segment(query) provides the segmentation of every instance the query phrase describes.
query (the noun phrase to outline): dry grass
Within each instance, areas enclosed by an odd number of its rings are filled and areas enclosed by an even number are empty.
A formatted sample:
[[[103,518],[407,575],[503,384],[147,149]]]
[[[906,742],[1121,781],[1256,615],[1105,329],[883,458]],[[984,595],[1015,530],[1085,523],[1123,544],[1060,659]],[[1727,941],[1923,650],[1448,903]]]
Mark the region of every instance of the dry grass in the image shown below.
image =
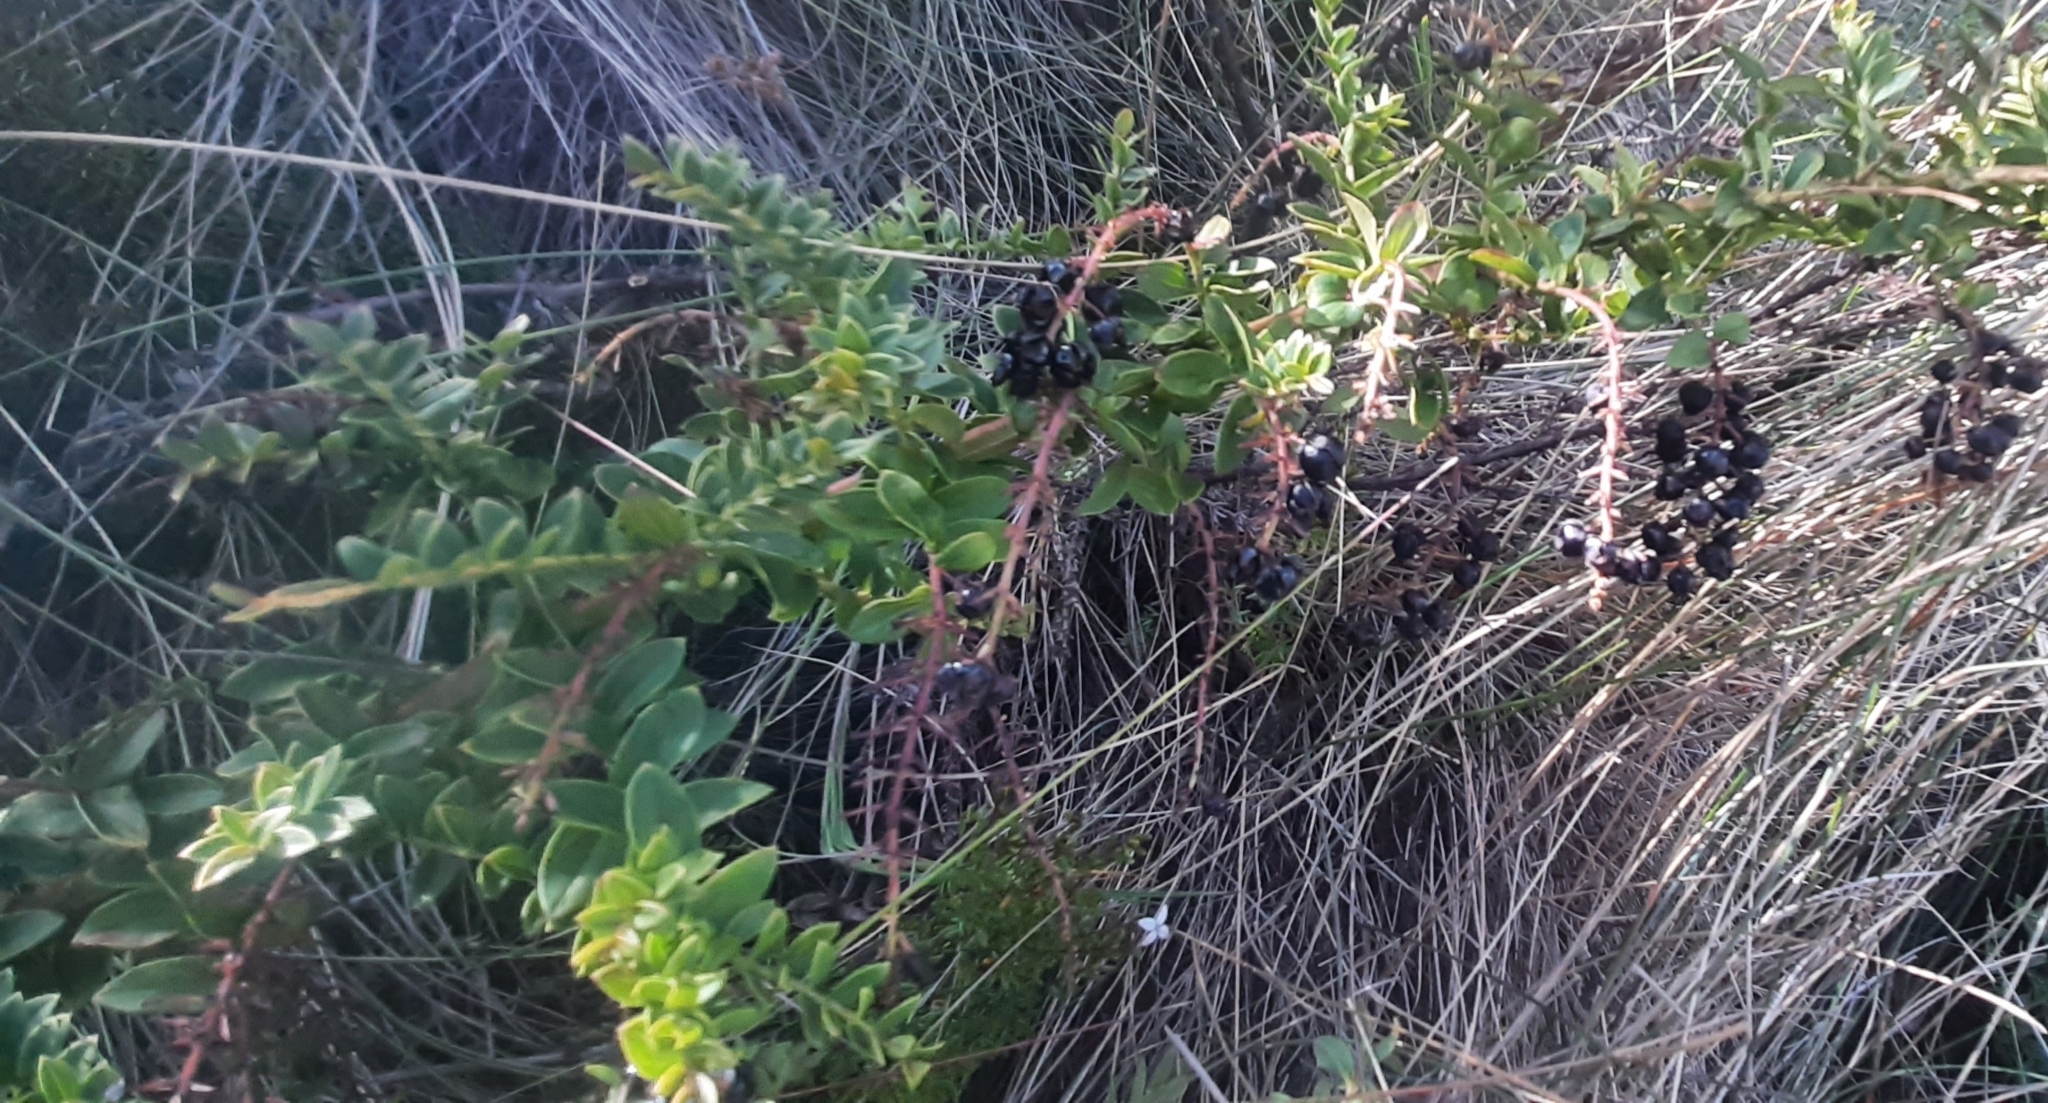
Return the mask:
[[[1116,1098],[1136,1067],[1186,1061],[1170,1036],[1230,1101],[1308,1090],[1310,1041],[1347,1038],[1380,1087],[1437,1084],[1443,1099],[2018,1099],[2026,1073],[2048,1067],[2040,1015],[2048,880],[2039,863],[2048,762],[2041,729],[2047,492],[2038,432],[1992,488],[1933,501],[1894,449],[1942,337],[1900,308],[1913,289],[1851,277],[1760,328],[1730,368],[1767,393],[1758,422],[1781,445],[1737,579],[1680,609],[1638,594],[1595,617],[1583,581],[1552,566],[1544,535],[1577,513],[1595,443],[1534,451],[1464,490],[1506,535],[1511,557],[1458,605],[1455,629],[1435,645],[1350,648],[1338,621],[1399,591],[1371,525],[1452,508],[1443,484],[1360,495],[1300,597],[1252,626],[1228,623],[1203,726],[1195,687],[1209,630],[1199,536],[1156,521],[1067,522],[1040,544],[1034,639],[1014,656],[1020,686],[1012,735],[1047,819],[1152,841],[1129,885],[1133,918],[1166,899],[1176,937],[1137,954],[1109,984],[1047,1010],[1045,1043],[1026,1051],[1011,1099]],[[617,200],[620,134],[739,139],[756,163],[852,197],[884,196],[908,175],[998,222],[1072,218],[1094,125],[1132,103],[1155,135],[1167,187],[1188,196],[1225,194],[1248,138],[1205,41],[1207,8],[1082,6],[696,5],[650,0],[76,4],[79,50],[115,38],[105,24],[137,27],[138,74],[178,74],[184,138],[459,175],[592,200]],[[446,340],[519,310],[539,311],[573,353],[598,323],[581,301],[465,295],[476,280],[594,280],[619,248],[687,247],[673,228],[220,157],[159,162],[125,234],[77,243],[111,312],[82,315],[67,346],[13,359],[13,430],[121,428],[203,409],[275,365],[263,317],[339,271],[374,273],[357,295],[424,286],[416,324]],[[320,956],[354,1028],[389,1043],[360,1084],[453,1100],[557,1089],[584,1057],[563,1051],[548,983],[493,988],[493,965],[515,951],[487,914],[432,926],[397,905],[396,873],[365,868],[336,892],[349,937]],[[1675,155],[1716,127],[1715,97],[1735,80],[1683,34],[1668,38],[1666,8],[1552,4],[1534,26],[1505,23],[1506,5],[1446,17],[1523,42],[1522,57],[1577,82],[1633,73],[1572,115],[1569,142]],[[142,682],[200,673],[195,650],[224,644],[204,630],[207,578],[303,574],[323,558],[256,511],[229,509],[212,565],[164,582],[96,527],[111,490],[147,477],[139,449],[96,467],[90,493],[58,494],[39,523],[100,583],[93,613],[121,626],[92,667],[139,666]],[[843,771],[888,656],[845,654],[799,627],[746,643],[762,660],[725,681],[761,762],[857,803]],[[1561,414],[1592,362],[1584,349],[1518,364],[1473,400],[1488,426],[1478,446],[1507,445],[1581,415]],[[1723,34],[1784,65],[1807,64],[1825,44],[1819,6],[1724,4]],[[1300,13],[1265,1],[1239,9],[1242,79],[1256,105],[1296,103],[1280,46]],[[2015,333],[2047,338],[2042,250],[2009,247],[1985,264]],[[958,756],[922,813],[938,832],[1004,782],[1000,756]],[[1802,252],[1760,263],[1725,293],[1728,309],[1772,303],[1838,261]],[[50,595],[8,587],[16,649],[96,624]],[[45,494],[86,485],[60,450],[25,449],[21,477]],[[17,663],[39,709],[76,701],[82,686],[38,662]],[[1651,416],[1668,400],[1648,334],[1627,350]],[[413,989],[444,1025],[432,1037],[396,1025],[408,1009],[369,997]],[[626,438],[655,431],[659,410],[638,393],[604,426]],[[1982,855],[2006,847],[1995,908],[1968,906]],[[1379,476],[1415,460],[1374,443],[1353,474]],[[0,279],[31,286],[55,256],[9,257]],[[780,53],[782,80],[712,62]],[[1218,541],[1257,503],[1217,502]],[[861,842],[826,816],[823,850]],[[958,310],[984,289],[971,277],[948,285]]]

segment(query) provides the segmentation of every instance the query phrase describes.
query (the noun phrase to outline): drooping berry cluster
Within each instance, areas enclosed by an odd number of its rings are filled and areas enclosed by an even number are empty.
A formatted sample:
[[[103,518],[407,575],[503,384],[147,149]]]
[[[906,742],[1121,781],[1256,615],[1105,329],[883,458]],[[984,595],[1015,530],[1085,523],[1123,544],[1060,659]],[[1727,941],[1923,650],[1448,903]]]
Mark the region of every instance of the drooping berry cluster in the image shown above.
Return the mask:
[[[1086,288],[1082,302],[1087,322],[1085,334],[1070,334],[1061,310],[1065,296],[1071,293],[1080,275],[1076,268],[1065,260],[1050,260],[1041,269],[1041,280],[1022,289],[1015,304],[1023,321],[1020,330],[1004,336],[990,380],[997,385],[1007,385],[1016,398],[1033,398],[1046,384],[1071,390],[1093,381],[1101,356],[1124,345],[1121,295],[1114,287],[1092,284]]]
[[[1278,601],[1297,588],[1308,571],[1301,558],[1291,554],[1274,555],[1255,546],[1246,546],[1240,550],[1233,565],[1231,580],[1237,584],[1246,587],[1260,600],[1266,602]]]
[[[1345,462],[1345,451],[1326,436],[1318,435],[1303,444],[1295,458],[1303,479],[1289,487],[1286,504],[1289,514],[1304,527],[1330,520],[1334,512],[1335,497],[1328,488],[1341,477]]]
[[[2012,412],[1992,412],[1989,408],[2000,388],[2030,394],[2042,386],[2042,363],[2023,353],[2009,337],[1986,330],[1975,339],[1969,369],[1960,368],[1953,359],[1941,358],[1929,366],[1936,386],[1924,397],[1919,414],[1919,435],[1907,438],[1902,447],[1910,459],[1920,459],[1932,452],[1931,468],[1938,475],[1968,482],[1989,483],[1995,475],[1997,462],[2023,432],[2025,422]],[[1954,447],[1960,435],[1963,448]]]
[[[1268,160],[1248,189],[1249,194],[1244,209],[1245,226],[1254,236],[1261,236],[1271,229],[1275,218],[1284,211],[1290,199],[1312,200],[1321,194],[1324,185],[1320,176],[1290,147]]]
[[[1421,564],[1425,569],[1439,561],[1439,550],[1455,560],[1449,574],[1454,588],[1461,593],[1475,589],[1484,579],[1484,564],[1499,559],[1503,549],[1501,538],[1474,514],[1462,514],[1447,537],[1441,540],[1413,522],[1397,522],[1389,536],[1392,559],[1396,565]],[[1420,588],[1409,588],[1399,595],[1399,611],[1392,619],[1392,629],[1403,640],[1414,643],[1446,630],[1450,616],[1438,600]]]
[[[1662,465],[1652,494],[1659,501],[1682,502],[1675,515],[1644,524],[1634,546],[1598,538],[1577,522],[1565,522],[1555,536],[1556,550],[1565,559],[1581,561],[1602,576],[1635,585],[1651,585],[1663,580],[1675,600],[1684,601],[1699,590],[1701,574],[1716,580],[1731,579],[1735,565],[1733,550],[1742,538],[1737,524],[1749,517],[1766,489],[1761,470],[1770,461],[1771,445],[1768,438],[1750,428],[1745,411],[1752,395],[1742,384],[1723,390],[1694,379],[1679,388],[1680,417],[1663,417],[1655,427],[1655,452]],[[1692,563],[1687,566],[1687,532],[1693,535]]]

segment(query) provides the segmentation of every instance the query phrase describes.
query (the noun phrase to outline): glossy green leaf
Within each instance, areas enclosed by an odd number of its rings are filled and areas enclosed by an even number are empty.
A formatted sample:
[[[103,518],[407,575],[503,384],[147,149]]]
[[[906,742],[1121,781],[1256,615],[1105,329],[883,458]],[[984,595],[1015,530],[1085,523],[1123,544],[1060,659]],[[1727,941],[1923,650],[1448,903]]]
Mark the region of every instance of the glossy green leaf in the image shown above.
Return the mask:
[[[91,831],[104,841],[121,847],[143,847],[149,842],[149,828],[145,812],[134,789],[126,784],[75,794],[76,805]]]
[[[985,532],[971,532],[951,541],[938,554],[936,562],[943,569],[960,572],[974,572],[982,569],[1003,556],[1004,548],[1001,540]]]
[[[1125,498],[1132,461],[1128,456],[1120,457],[1107,468],[1087,497],[1076,509],[1077,514],[1083,516],[1098,515],[1116,507]]]
[[[1703,330],[1688,330],[1675,341],[1667,357],[1667,364],[1674,369],[1690,369],[1704,367],[1711,363],[1713,358],[1709,338]]]
[[[692,914],[715,928],[720,928],[746,908],[764,899],[778,865],[777,850],[762,847],[727,864],[701,886],[701,894],[691,908]]]
[[[535,892],[541,914],[551,922],[568,917],[585,904],[597,879],[605,870],[621,863],[625,855],[624,837],[620,835],[570,823],[561,823],[556,826],[539,862]]]
[[[1187,397],[1200,397],[1210,394],[1233,376],[1234,370],[1230,361],[1218,353],[1204,349],[1186,349],[1170,355],[1157,369],[1160,385],[1170,392]]]
[[[166,729],[167,713],[159,709],[121,728],[104,730],[82,744],[77,759],[67,773],[67,781],[77,789],[95,789],[127,780],[141,767],[149,752],[162,737]]]
[[[625,813],[629,846],[636,853],[647,845],[659,829],[668,828],[680,849],[687,852],[699,848],[701,836],[700,814],[681,784],[675,781],[666,771],[648,762],[637,769],[627,784]]]
[[[593,695],[593,708],[601,714],[622,718],[631,715],[656,699],[673,684],[682,673],[687,641],[680,637],[662,637],[635,645],[606,664]]]
[[[138,777],[132,785],[138,800],[147,814],[163,816],[189,814],[210,808],[224,799],[224,790],[218,782],[206,776],[191,774],[163,774]]]
[[[626,829],[624,789],[610,783],[588,779],[564,778],[551,781],[547,786],[554,800],[555,815],[561,820],[607,831],[622,832]]]
[[[1731,345],[1739,346],[1747,344],[1751,341],[1751,327],[1747,314],[1740,312],[1729,312],[1721,315],[1714,321],[1713,334],[1715,339]]]
[[[757,782],[732,778],[709,778],[691,781],[684,784],[681,788],[697,812],[699,828],[708,828],[726,820],[738,812],[772,795],[775,791],[772,787]]]
[[[333,674],[338,667],[333,661],[307,656],[286,656],[264,657],[238,669],[222,682],[217,691],[221,696],[251,703],[265,703],[291,696],[300,685]]]
[[[945,512],[916,479],[900,471],[890,470],[882,473],[877,483],[877,492],[884,506],[893,518],[920,536],[929,544],[939,544],[944,540]]]
[[[87,915],[72,939],[72,944],[124,951],[147,948],[187,932],[183,905],[161,886],[152,884],[139,887],[105,901]]]
[[[4,964],[53,937],[64,925],[64,917],[57,912],[30,908],[0,914],[0,964]]]
[[[168,1014],[191,1015],[204,1011],[219,986],[220,978],[214,957],[194,955],[148,961],[127,969],[102,986],[94,996],[94,1002],[109,1010],[133,1014],[163,1015]]]
[[[729,736],[737,721],[737,716],[707,707],[698,688],[690,687],[672,691],[640,713],[635,719],[612,758],[610,775],[615,785],[633,776],[642,764],[652,764],[666,773],[698,758]]]

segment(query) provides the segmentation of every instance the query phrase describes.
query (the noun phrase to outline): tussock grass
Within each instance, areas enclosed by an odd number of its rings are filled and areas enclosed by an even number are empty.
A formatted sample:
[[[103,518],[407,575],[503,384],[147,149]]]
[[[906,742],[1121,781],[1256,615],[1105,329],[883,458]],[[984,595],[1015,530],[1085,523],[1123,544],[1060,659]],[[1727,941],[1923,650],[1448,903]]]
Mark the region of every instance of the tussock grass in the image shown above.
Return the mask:
[[[1136,918],[1164,899],[1176,937],[1136,953],[1112,980],[1047,1007],[1041,1043],[1018,1053],[1009,1099],[1116,1099],[1137,1068],[1193,1063],[1227,1100],[1311,1089],[1313,1037],[1345,1038],[1379,1087],[1441,1084],[1448,1099],[2018,1099],[2048,1066],[2041,1026],[2048,892],[2041,856],[2048,773],[2041,624],[2048,503],[2038,431],[1990,489],[1934,500],[1895,452],[1941,334],[1915,319],[1912,288],[1808,252],[1766,257],[1726,291],[1724,308],[1760,311],[1824,272],[1841,281],[1769,320],[1727,368],[1763,391],[1757,423],[1780,444],[1738,578],[1680,609],[1644,593],[1588,614],[1584,579],[1552,565],[1545,534],[1581,509],[1591,440],[1489,466],[1462,499],[1509,534],[1510,554],[1427,648],[1346,646],[1339,626],[1397,591],[1372,525],[1447,515],[1444,484],[1354,496],[1301,595],[1255,624],[1228,607],[1203,723],[1195,724],[1211,607],[1199,533],[1152,520],[1064,521],[1040,542],[1032,586],[1041,629],[1012,656],[1018,701],[1006,732],[1045,822],[1152,841],[1123,884]],[[83,3],[15,33],[0,63],[71,51],[127,71],[125,92],[163,96],[177,138],[454,175],[604,203],[620,199],[619,136],[738,140],[756,163],[862,202],[887,196],[904,175],[996,222],[1071,220],[1099,124],[1124,103],[1140,108],[1171,194],[1214,202],[1234,187],[1251,139],[1235,104],[1238,83],[1269,126],[1296,109],[1293,7],[1262,2],[1235,10],[1238,82],[1210,51],[1218,5],[701,5],[612,0],[319,4],[303,0]],[[14,717],[45,717],[19,744],[45,746],[99,703],[199,674],[243,643],[214,632],[208,582],[311,574],[326,558],[319,507],[288,517],[263,500],[220,502],[187,543],[107,527],[122,495],[150,485],[146,441],[171,421],[282,382],[273,312],[310,306],[309,287],[367,297],[419,291],[404,319],[445,344],[525,310],[539,312],[572,360],[641,304],[464,292],[475,283],[577,285],[611,275],[620,250],[687,250],[685,229],[245,160],[167,156],[141,162],[117,222],[89,223],[46,195],[0,194],[0,280],[16,302],[60,274],[93,305],[52,319],[8,315],[5,375],[16,540],[62,568],[0,586]],[[346,1075],[365,1089],[468,1100],[557,1091],[604,1035],[562,1013],[571,990],[487,908],[429,917],[402,907],[403,869],[364,868],[330,886],[341,927],[301,963],[365,1047]],[[1491,28],[1532,65],[1602,94],[1567,111],[1569,143],[1671,158],[1713,139],[1735,75],[1703,48],[1715,34],[1787,66],[1809,65],[1825,45],[1823,9],[1767,0],[1719,6],[1718,30],[1679,26],[1663,6],[1546,5],[1533,18],[1493,3],[1438,14],[1438,41]],[[893,656],[838,646],[799,626],[740,638],[720,696],[751,712],[753,761],[827,795],[824,821],[770,826],[840,856],[865,843],[832,814],[861,802],[857,744],[882,718]],[[1589,350],[1559,349],[1515,366],[1476,397],[1486,448],[1573,427]],[[1002,753],[968,744],[943,751],[916,809],[936,854],[959,813],[1009,782]],[[1983,262],[2017,335],[2048,337],[2041,248],[2008,242]],[[628,442],[659,430],[658,365],[631,358],[618,407],[579,415]],[[1654,333],[1629,347],[1643,418],[1671,401]],[[219,754],[228,722],[190,708],[182,747],[195,763]],[[1351,474],[1380,477],[1417,461],[1384,440],[1362,449]],[[1260,503],[1216,494],[1219,547]],[[945,285],[956,313],[1005,285],[994,275]],[[732,65],[774,53],[780,78],[749,86]],[[154,1037],[129,1033],[123,1055],[146,1067]],[[1086,457],[1068,472],[1070,504],[1086,492]]]

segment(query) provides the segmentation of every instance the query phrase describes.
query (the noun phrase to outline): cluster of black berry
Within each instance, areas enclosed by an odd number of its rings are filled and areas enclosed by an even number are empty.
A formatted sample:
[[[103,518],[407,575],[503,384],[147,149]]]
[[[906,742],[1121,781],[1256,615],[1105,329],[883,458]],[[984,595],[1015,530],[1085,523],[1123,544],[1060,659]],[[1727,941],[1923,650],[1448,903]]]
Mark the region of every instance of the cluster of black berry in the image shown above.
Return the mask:
[[[1393,628],[1402,639],[1411,642],[1419,642],[1427,636],[1440,633],[1448,627],[1449,615],[1442,605],[1424,591],[1417,589],[1407,589],[1399,597],[1401,612],[1393,619]]]
[[[1246,205],[1244,214],[1247,228],[1253,236],[1261,236],[1272,229],[1273,220],[1284,211],[1290,199],[1312,200],[1323,192],[1322,178],[1289,147],[1264,165]]]
[[[1319,435],[1304,443],[1297,456],[1297,464],[1305,479],[1289,487],[1286,505],[1290,514],[1305,527],[1330,520],[1334,512],[1335,497],[1328,488],[1341,478],[1345,462],[1345,451],[1326,436]]]
[[[1932,467],[1940,475],[1980,483],[1991,482],[1998,461],[2024,429],[2024,423],[2015,413],[1989,413],[1985,408],[1994,391],[2007,387],[2022,393],[2034,393],[2042,385],[2041,364],[2021,352],[2007,336],[1987,331],[1976,340],[1975,372],[1966,373],[1947,357],[1934,362],[1929,370],[1938,385],[1925,396],[1919,415],[1919,435],[1903,442],[1908,458],[1919,459],[1933,452]],[[1969,423],[1962,433],[1963,450],[1955,447],[1959,422]]]
[[[1659,501],[1683,501],[1676,515],[1643,525],[1638,547],[1598,538],[1576,521],[1563,524],[1554,541],[1560,556],[1582,561],[1602,576],[1639,586],[1663,582],[1676,600],[1684,601],[1699,590],[1701,574],[1717,580],[1731,579],[1735,565],[1733,550],[1742,537],[1736,523],[1748,518],[1766,489],[1760,472],[1772,456],[1769,439],[1749,428],[1745,412],[1751,396],[1741,383],[1722,392],[1696,379],[1681,385],[1679,396],[1682,418],[1662,418],[1655,429],[1655,453],[1663,465],[1652,494]],[[1708,412],[1706,440],[1695,445],[1685,419],[1699,419]],[[1696,534],[1691,566],[1686,565],[1686,531]]]
[[[1297,556],[1290,554],[1275,556],[1254,546],[1246,546],[1237,554],[1232,573],[1232,581],[1250,589],[1255,596],[1265,602],[1277,601],[1293,591],[1307,574],[1306,566]]]
[[[990,380],[998,386],[1006,385],[1017,398],[1033,398],[1046,383],[1071,390],[1093,381],[1102,354],[1121,348],[1124,342],[1121,294],[1113,287],[1092,284],[1084,291],[1083,306],[1089,319],[1085,339],[1055,341],[1051,334],[1058,332],[1064,298],[1071,293],[1080,275],[1076,268],[1064,260],[1051,260],[1042,267],[1042,282],[1025,286],[1015,303],[1024,323],[1020,331],[1004,336]]]
[[[1452,582],[1462,590],[1474,589],[1483,580],[1484,564],[1498,559],[1502,551],[1501,539],[1472,514],[1460,516],[1451,541],[1461,557],[1451,572]],[[1393,561],[1398,565],[1415,561],[1432,542],[1431,536],[1413,523],[1403,522],[1396,525],[1389,536]]]

